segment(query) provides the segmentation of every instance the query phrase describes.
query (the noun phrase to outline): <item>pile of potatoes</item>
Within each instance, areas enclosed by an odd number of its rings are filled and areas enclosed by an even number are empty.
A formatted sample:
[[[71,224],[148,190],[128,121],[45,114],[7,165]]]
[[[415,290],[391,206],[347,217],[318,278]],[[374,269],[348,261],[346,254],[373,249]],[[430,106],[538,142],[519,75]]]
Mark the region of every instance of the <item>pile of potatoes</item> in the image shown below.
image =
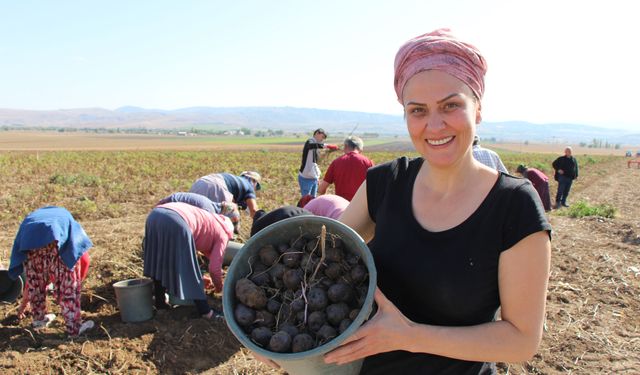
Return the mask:
[[[263,245],[254,257],[249,258],[251,272],[236,282],[235,287],[236,306],[233,317],[254,343],[268,350],[279,353],[294,353],[307,351],[324,344],[346,330],[359,313],[366,297],[368,285],[368,271],[360,256],[347,250],[339,237],[325,232],[324,227],[320,235],[305,234],[291,239],[286,243]]]

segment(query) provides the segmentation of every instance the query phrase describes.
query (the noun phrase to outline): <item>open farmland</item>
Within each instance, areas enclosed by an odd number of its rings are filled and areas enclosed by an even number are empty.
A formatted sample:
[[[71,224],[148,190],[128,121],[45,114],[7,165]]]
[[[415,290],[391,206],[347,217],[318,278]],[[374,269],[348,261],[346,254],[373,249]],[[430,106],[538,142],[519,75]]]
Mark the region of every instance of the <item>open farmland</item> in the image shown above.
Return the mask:
[[[148,140],[135,138],[123,146],[96,141],[95,147],[86,147],[88,140],[74,139],[74,144],[65,144],[60,138],[52,137],[40,148],[22,151],[4,144],[6,137],[0,140],[0,222],[0,262],[7,265],[13,238],[22,219],[28,212],[45,205],[60,205],[68,208],[82,224],[94,243],[91,268],[83,289],[82,304],[84,317],[95,321],[97,326],[86,334],[73,340],[65,338],[63,323],[60,317],[47,329],[37,332],[31,331],[30,320],[18,321],[16,314],[17,305],[0,305],[0,372],[7,374],[73,373],[250,374],[279,373],[254,360],[232,335],[222,320],[208,321],[197,318],[195,311],[187,307],[160,312],[150,321],[134,324],[121,323],[111,285],[116,281],[142,276],[141,245],[146,215],[157,200],[176,191],[186,191],[197,177],[214,172],[256,170],[263,175],[263,188],[257,199],[262,209],[272,209],[285,204],[295,204],[299,194],[296,179],[301,144],[252,145],[204,144],[183,147],[184,142],[141,147]],[[575,183],[570,198],[571,203],[581,199],[596,204],[610,204],[619,211],[613,219],[593,217],[573,218],[554,212],[549,215],[554,229],[552,264],[548,300],[546,330],[540,350],[531,362],[519,364],[500,364],[500,372],[512,374],[539,373],[591,374],[596,373],[637,373],[640,356],[640,202],[637,198],[640,169],[628,169],[624,157],[578,154],[580,177]],[[508,169],[513,171],[519,162],[550,172],[550,162],[563,151],[559,145],[552,153],[538,154],[513,151],[500,153]],[[382,145],[364,149],[377,164],[408,153],[397,144],[389,147]],[[250,222],[244,213],[239,241],[247,240]],[[221,295],[210,295],[210,304],[221,310]],[[321,163],[324,171],[335,153]],[[59,313],[57,304],[49,303],[53,312]],[[555,184],[552,180],[551,191],[555,193]]]

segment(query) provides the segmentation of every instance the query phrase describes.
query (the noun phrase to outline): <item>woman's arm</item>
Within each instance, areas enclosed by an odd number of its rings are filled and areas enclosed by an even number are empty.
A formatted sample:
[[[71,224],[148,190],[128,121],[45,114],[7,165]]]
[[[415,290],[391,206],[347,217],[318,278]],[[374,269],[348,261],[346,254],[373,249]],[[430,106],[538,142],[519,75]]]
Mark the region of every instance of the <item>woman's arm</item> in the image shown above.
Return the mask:
[[[255,214],[255,213],[258,209],[257,200],[252,198],[250,198],[245,200],[245,202],[249,210],[250,217],[253,218]]]
[[[325,356],[325,361],[332,363],[344,363],[375,354],[396,350],[403,350],[416,353],[429,353],[464,360],[490,362],[518,362],[530,359],[536,352],[541,339],[550,261],[550,242],[547,232],[541,231],[527,236],[500,256],[498,276],[502,311],[502,320],[468,327],[455,327],[433,326],[415,323],[406,318],[380,291],[376,291],[376,301],[379,307],[378,313],[341,346]]]
[[[366,181],[361,184],[361,185],[348,206],[340,217],[339,220],[354,230],[362,237],[365,242],[369,242],[373,237],[375,229],[375,224],[370,218],[368,209]]]
[[[208,270],[212,280],[215,292],[218,293],[222,292],[223,288],[222,267],[224,252],[226,248],[228,242],[228,238],[221,227],[220,230],[219,228],[220,233],[215,241],[213,247],[207,256],[209,260],[209,266]]]

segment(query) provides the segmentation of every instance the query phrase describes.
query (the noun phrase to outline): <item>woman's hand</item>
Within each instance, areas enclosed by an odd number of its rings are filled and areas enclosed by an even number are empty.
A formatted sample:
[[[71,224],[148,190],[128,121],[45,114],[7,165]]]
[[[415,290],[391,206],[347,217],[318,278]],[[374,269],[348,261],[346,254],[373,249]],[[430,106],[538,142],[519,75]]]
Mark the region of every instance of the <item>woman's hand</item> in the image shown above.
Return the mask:
[[[24,319],[29,312],[30,310],[30,304],[27,300],[26,304],[25,302],[21,302],[21,303],[18,310],[18,318],[20,319]]]
[[[210,275],[203,275],[202,278],[203,278],[204,286],[205,290],[208,290],[214,288],[214,284],[213,283]]]
[[[25,284],[25,288],[23,290],[23,294],[21,302],[19,306],[17,314],[18,314],[18,318],[21,319],[25,318],[28,313],[30,312],[30,304],[29,300],[28,289]]]
[[[341,365],[355,360],[376,354],[396,350],[402,350],[406,348],[412,333],[413,323],[401,313],[393,303],[386,298],[379,288],[376,288],[375,295],[375,300],[378,306],[378,311],[372,319],[367,322],[360,328],[339,347],[330,352],[325,355],[325,362]]]

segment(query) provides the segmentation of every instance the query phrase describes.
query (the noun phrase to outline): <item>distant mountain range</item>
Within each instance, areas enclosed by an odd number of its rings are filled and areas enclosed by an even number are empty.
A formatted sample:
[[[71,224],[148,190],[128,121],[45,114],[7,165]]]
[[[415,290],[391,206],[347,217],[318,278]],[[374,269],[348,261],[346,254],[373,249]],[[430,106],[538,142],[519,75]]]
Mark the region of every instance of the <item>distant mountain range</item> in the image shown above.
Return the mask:
[[[374,133],[386,136],[407,135],[403,116],[360,112],[288,107],[192,107],[173,110],[150,109],[128,106],[112,110],[97,108],[63,109],[43,111],[8,109],[0,109],[0,127],[7,129],[37,128],[112,129],[120,128],[124,129],[141,128],[157,130],[186,130],[195,128],[227,130],[243,128],[248,128],[254,130],[282,130],[288,133],[308,133],[321,126],[330,133],[341,134],[348,134],[355,129],[355,134]],[[520,121],[507,121],[503,122],[483,122],[477,130],[481,138],[512,142],[522,141],[539,142],[576,143],[584,142],[590,144],[594,139],[612,144],[631,145],[640,145],[640,130],[634,131],[565,123],[549,124],[536,124]]]

